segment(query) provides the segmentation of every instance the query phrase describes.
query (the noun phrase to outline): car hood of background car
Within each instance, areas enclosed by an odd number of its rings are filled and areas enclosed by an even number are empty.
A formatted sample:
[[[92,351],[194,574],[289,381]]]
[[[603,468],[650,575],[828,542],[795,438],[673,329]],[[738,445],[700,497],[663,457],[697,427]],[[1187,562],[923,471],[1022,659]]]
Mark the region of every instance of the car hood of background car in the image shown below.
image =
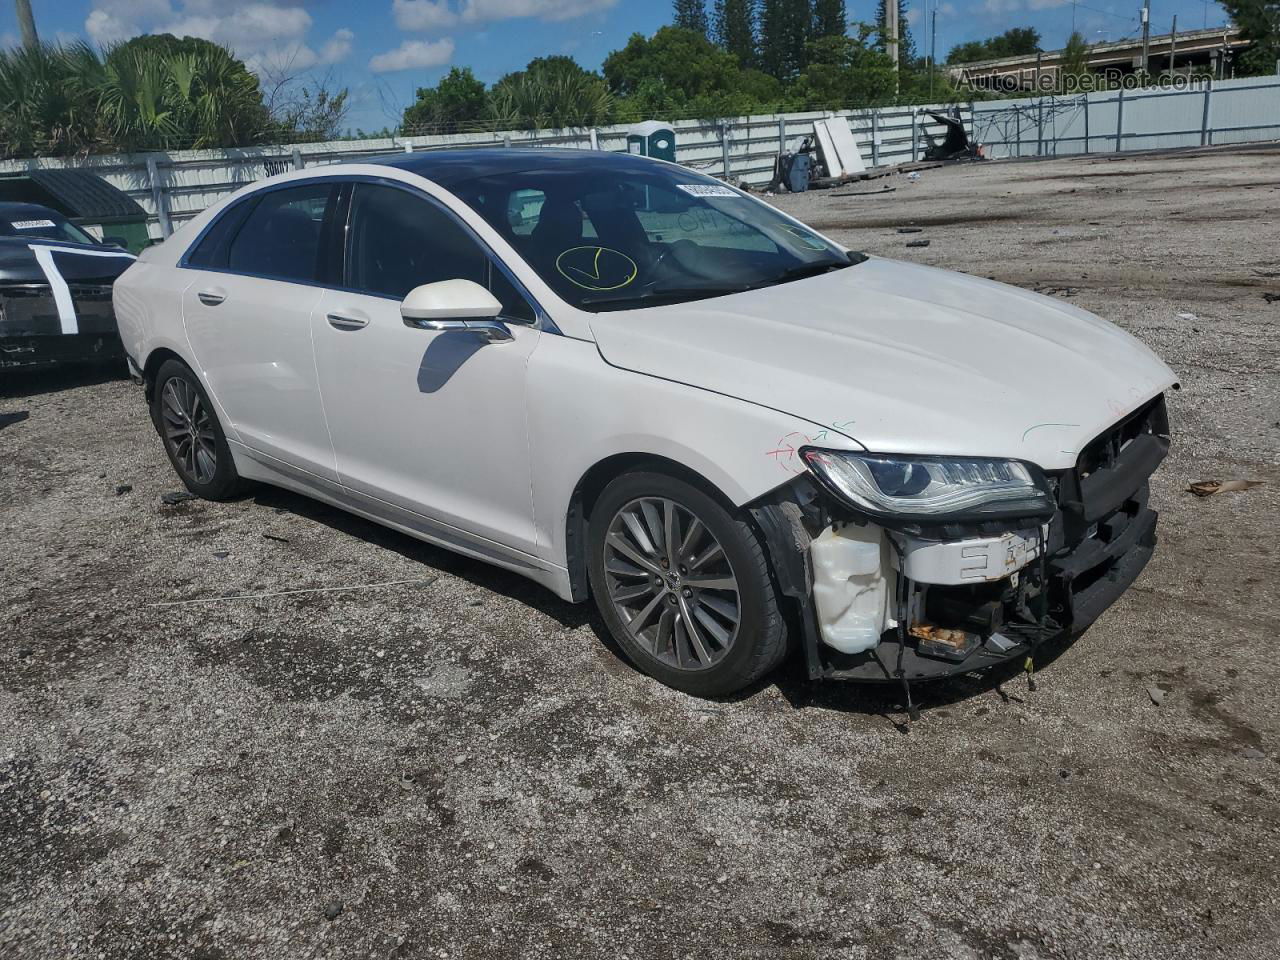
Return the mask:
[[[808,279],[692,303],[594,314],[591,329],[604,360],[617,367],[705,389],[785,412],[846,435],[871,451],[1008,457],[1031,461],[1047,469],[1069,469],[1086,442],[1175,382],[1176,376],[1151,350],[1112,324],[1071,305],[1018,288],[957,273],[872,257],[864,263]]]
[[[132,264],[132,259],[126,257],[76,256],[74,251],[81,250],[91,254],[109,251],[122,253],[126,251],[104,246],[35,240],[19,237],[0,237],[0,283],[12,284],[47,283],[47,278],[31,250],[32,245],[50,246],[56,248],[58,270],[68,282],[93,282],[110,283]]]

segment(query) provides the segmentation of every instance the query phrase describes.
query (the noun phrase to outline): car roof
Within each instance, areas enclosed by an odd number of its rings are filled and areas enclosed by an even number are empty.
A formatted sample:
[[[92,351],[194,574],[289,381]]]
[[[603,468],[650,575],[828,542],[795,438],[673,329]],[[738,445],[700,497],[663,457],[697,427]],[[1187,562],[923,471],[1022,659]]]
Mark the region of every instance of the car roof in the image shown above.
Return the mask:
[[[376,164],[392,166],[418,174],[448,189],[459,183],[478,178],[532,170],[583,175],[603,171],[617,172],[621,169],[650,170],[656,161],[637,155],[596,150],[553,148],[481,148],[449,149],[398,154],[369,161]]]
[[[40,218],[45,219],[64,220],[64,216],[51,208],[39,204],[9,201],[0,201],[0,217],[7,220]]]

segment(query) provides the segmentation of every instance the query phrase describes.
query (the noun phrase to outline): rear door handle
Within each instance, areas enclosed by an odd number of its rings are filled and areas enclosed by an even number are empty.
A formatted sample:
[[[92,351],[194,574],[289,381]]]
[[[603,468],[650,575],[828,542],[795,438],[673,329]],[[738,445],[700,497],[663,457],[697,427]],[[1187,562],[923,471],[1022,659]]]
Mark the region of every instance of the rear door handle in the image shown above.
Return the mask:
[[[327,316],[328,323],[336,329],[343,330],[356,330],[361,329],[367,326],[369,322],[367,318],[348,314],[330,313]]]
[[[208,306],[216,306],[222,303],[225,299],[225,294],[219,291],[210,289],[199,291],[197,295],[199,300],[204,304]]]

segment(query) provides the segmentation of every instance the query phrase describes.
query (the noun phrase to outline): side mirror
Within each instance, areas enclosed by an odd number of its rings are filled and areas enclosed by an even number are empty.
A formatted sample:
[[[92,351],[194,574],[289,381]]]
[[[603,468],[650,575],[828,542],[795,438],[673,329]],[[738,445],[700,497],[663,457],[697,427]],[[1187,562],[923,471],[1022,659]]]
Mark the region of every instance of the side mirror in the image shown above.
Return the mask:
[[[508,328],[497,319],[502,309],[501,303],[486,289],[473,281],[462,279],[453,279],[419,286],[410,291],[401,303],[401,312],[404,324],[413,328],[438,331],[461,330],[474,332],[491,342],[508,341],[514,339]]]
[[[123,250],[127,248],[127,241],[124,237],[118,236],[103,236],[102,243],[107,246],[113,246]]]
[[[402,317],[407,320],[494,319],[501,313],[501,303],[486,289],[473,281],[462,279],[453,279],[419,286],[410,291],[401,304]]]

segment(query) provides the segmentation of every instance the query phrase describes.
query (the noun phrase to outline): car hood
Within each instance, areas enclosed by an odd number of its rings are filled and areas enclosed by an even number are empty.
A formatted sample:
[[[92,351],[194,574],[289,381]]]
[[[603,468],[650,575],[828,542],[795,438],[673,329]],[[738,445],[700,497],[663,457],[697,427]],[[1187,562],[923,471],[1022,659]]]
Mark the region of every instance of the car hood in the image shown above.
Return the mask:
[[[1068,469],[1088,441],[1176,381],[1176,376],[1151,350],[1113,324],[1064,302],[1007,285],[952,272],[873,257],[861,264],[808,279],[682,305],[593,314],[591,329],[604,360],[617,367],[702,388],[788,413],[844,435],[871,451],[1008,457],[1031,461],[1047,469]]]
[[[94,254],[115,249],[104,246],[57,242],[41,238],[0,237],[0,283],[11,284],[47,283],[47,278],[31,250],[32,245],[51,246],[57,250],[56,261],[59,271],[67,282],[95,282],[109,284],[134,262],[126,257],[102,257]],[[84,250],[89,255],[77,256],[76,251]]]

